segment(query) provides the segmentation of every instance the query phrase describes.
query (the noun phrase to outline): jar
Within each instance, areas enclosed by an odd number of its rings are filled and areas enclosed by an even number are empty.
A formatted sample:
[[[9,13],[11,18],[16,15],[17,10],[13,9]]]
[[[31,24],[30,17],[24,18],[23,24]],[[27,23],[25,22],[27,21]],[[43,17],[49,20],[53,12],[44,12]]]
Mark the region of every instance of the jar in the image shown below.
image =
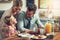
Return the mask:
[[[45,32],[48,34],[52,33],[52,24],[51,23],[47,23],[45,27]]]

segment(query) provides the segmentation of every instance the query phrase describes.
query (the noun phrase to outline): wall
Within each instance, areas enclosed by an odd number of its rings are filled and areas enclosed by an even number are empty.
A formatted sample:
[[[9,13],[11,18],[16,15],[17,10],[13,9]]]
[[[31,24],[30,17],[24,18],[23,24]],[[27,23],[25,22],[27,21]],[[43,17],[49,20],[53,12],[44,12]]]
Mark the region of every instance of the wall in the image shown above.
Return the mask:
[[[0,3],[0,10],[6,10],[12,7],[13,3],[12,1],[9,3]]]
[[[26,0],[23,0],[25,1],[21,0],[23,1],[23,4],[22,10],[26,11]]]
[[[38,0],[35,0],[35,3],[38,8]]]

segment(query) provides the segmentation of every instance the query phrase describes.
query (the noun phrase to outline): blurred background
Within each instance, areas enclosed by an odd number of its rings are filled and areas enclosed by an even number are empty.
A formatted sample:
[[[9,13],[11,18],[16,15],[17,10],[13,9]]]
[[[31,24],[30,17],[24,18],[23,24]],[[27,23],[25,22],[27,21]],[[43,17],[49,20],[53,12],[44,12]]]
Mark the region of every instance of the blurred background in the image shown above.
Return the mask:
[[[50,20],[53,19],[55,23],[56,21],[58,24],[58,21],[60,25],[60,7],[59,3],[60,5],[60,0],[21,0],[23,1],[23,5],[22,10],[26,11],[26,7],[30,4],[28,3],[36,4],[37,8],[37,13],[39,13],[40,19],[43,23],[45,23]],[[0,0],[0,19],[1,17],[2,16],[4,11],[10,9],[16,0]]]

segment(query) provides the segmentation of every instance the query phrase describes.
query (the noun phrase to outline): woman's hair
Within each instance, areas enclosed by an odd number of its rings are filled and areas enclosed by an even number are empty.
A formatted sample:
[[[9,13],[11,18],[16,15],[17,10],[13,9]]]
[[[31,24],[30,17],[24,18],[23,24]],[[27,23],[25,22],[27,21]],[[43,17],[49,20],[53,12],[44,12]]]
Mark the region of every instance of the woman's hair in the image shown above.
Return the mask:
[[[10,16],[6,16],[4,19],[4,22],[8,25],[10,25],[10,21],[11,15]]]
[[[22,6],[23,5],[22,0],[17,0],[15,1],[13,6]]]

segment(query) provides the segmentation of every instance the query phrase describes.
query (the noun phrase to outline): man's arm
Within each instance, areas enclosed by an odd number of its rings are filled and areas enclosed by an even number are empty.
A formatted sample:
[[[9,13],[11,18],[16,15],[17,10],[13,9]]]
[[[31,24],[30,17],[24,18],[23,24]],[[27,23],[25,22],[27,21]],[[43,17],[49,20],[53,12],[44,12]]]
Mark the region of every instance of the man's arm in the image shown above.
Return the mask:
[[[18,21],[17,24],[17,26],[19,31],[24,31],[25,30],[23,20],[22,21]]]
[[[40,20],[39,15],[37,18],[37,23],[39,27],[43,27],[44,28],[45,27],[41,21]]]
[[[22,19],[20,22],[19,20],[17,26],[18,24],[18,30],[22,32],[28,32],[28,33],[32,31],[33,30],[31,30],[24,28],[24,23]]]
[[[24,18],[23,12],[22,12],[18,14],[17,22],[17,26],[19,31],[24,31],[25,30],[24,26],[24,22],[23,18]]]
[[[23,21],[24,17],[24,12],[23,12],[19,14],[18,17],[17,24],[18,30],[24,32],[22,31],[28,32],[32,31],[31,30],[24,28],[24,19]]]

